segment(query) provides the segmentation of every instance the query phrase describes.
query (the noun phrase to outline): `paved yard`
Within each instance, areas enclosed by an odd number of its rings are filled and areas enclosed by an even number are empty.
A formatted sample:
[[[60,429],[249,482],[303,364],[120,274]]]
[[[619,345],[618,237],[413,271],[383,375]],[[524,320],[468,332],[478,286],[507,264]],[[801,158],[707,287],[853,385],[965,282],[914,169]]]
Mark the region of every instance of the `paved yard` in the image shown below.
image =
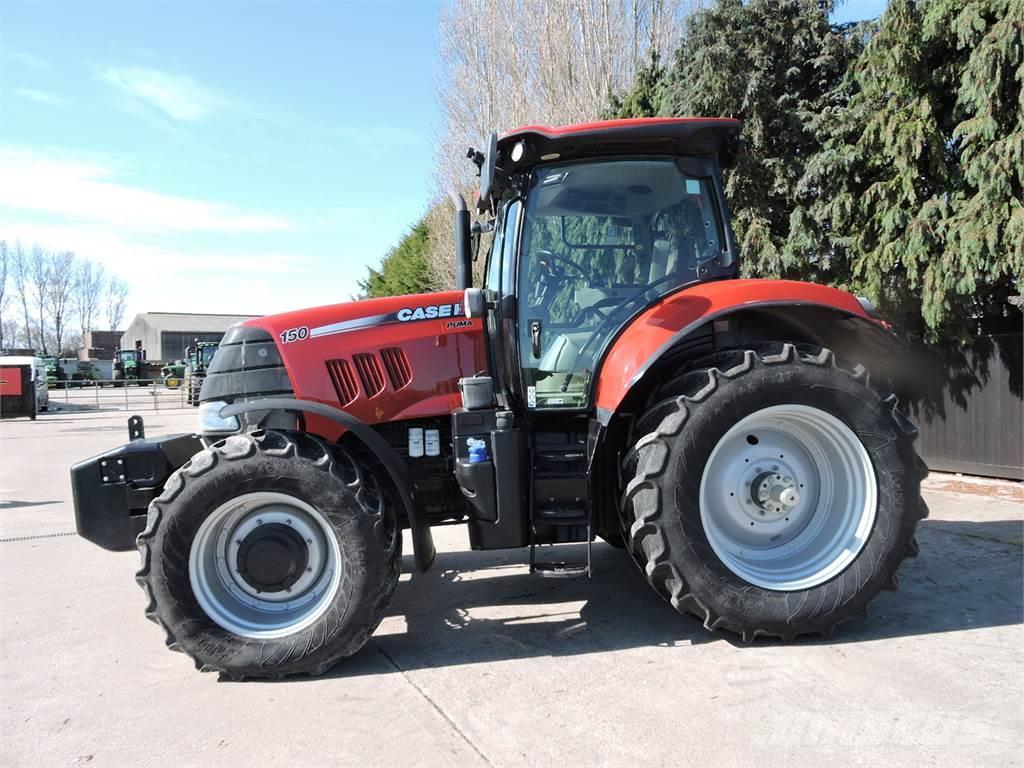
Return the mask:
[[[142,616],[143,596],[133,579],[137,555],[104,552],[74,537],[67,468],[71,462],[124,442],[124,414],[53,415],[0,426],[0,766],[436,765],[1020,765],[1024,718],[1024,632],[1022,628],[1024,493],[1020,486],[931,478],[925,495],[933,514],[920,527],[921,556],[901,571],[901,590],[878,599],[868,620],[844,626],[835,640],[811,639],[787,646],[767,640],[746,647],[728,636],[707,633],[695,619],[678,616],[647,587],[626,555],[603,544],[595,546],[596,575],[591,581],[546,581],[526,574],[524,552],[471,553],[460,527],[437,531],[440,555],[429,575],[404,579],[387,618],[365,649],[324,677],[272,683],[229,683],[195,672],[188,658],[165,650],[161,631]],[[194,410],[146,415],[149,434],[192,429]]]

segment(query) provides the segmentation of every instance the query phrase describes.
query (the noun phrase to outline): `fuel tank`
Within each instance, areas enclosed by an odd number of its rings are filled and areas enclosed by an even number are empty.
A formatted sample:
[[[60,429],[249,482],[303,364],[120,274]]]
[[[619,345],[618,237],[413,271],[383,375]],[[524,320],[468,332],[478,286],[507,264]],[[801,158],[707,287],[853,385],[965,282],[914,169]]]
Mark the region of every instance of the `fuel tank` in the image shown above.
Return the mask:
[[[296,398],[320,402],[339,407],[369,424],[448,415],[461,404],[457,379],[488,369],[483,321],[465,317],[462,292],[454,291],[365,300],[272,315],[247,321],[242,325],[263,329],[275,340]]]

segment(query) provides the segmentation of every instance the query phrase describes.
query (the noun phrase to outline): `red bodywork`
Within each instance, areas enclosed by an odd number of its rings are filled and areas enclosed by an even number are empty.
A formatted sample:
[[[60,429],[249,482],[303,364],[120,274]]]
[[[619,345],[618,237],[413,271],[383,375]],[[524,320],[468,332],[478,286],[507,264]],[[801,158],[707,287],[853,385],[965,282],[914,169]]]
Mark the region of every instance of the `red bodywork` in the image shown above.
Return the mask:
[[[566,137],[585,133],[617,131],[646,127],[679,125],[683,124],[717,126],[730,126],[739,129],[740,121],[733,118],[707,117],[655,117],[608,120],[559,126],[529,125],[520,127],[502,134],[499,138],[503,141],[509,138],[530,133],[551,137]]]
[[[263,328],[275,337],[297,398],[340,407],[369,424],[451,414],[461,403],[457,379],[488,368],[482,320],[466,318],[462,313],[462,292],[437,293],[367,300],[284,313],[248,321],[243,324]],[[354,399],[343,403],[327,362],[342,361],[352,375]],[[395,387],[387,365],[387,350],[400,349],[407,363],[408,382]],[[446,317],[398,320],[416,314],[417,308],[448,307]],[[378,318],[373,324],[316,335],[316,330],[357,323],[370,318]],[[358,374],[367,367],[379,373],[380,389],[373,385],[368,392],[365,378]],[[326,436],[335,436],[338,427],[314,423],[312,416],[307,428]],[[283,342],[283,333],[307,328],[305,338]],[[367,377],[372,383],[376,374]]]
[[[457,379],[488,369],[483,320],[462,315],[462,292],[444,292],[354,302],[269,316],[244,323],[267,330],[276,338],[297,398],[338,406],[369,424],[448,415],[461,405]],[[732,310],[759,305],[817,305],[873,321],[854,296],[833,288],[812,283],[772,280],[726,280],[695,285],[670,295],[651,306],[622,331],[606,355],[596,384],[596,407],[614,413],[640,374],[681,334]],[[380,370],[380,391],[367,391],[364,377],[352,375],[354,398],[344,402],[328,362],[345,361],[357,375],[356,356]],[[408,363],[409,382],[395,388],[386,370],[389,349],[400,349]],[[329,437],[337,436],[337,427],[311,417],[308,428]],[[445,317],[414,319],[417,308],[426,315],[430,308],[449,307]],[[288,331],[307,329],[306,337],[285,343],[282,338]],[[316,330],[339,326],[343,328],[318,336]],[[343,327],[361,322],[370,323],[359,327]]]
[[[617,338],[605,357],[596,385],[596,406],[604,411],[615,412],[637,378],[677,337],[681,331],[694,329],[711,319],[741,308],[759,305],[815,305],[830,308],[874,322],[853,295],[824,285],[793,281],[752,279],[733,279],[694,285],[671,295],[653,305],[631,323]]]

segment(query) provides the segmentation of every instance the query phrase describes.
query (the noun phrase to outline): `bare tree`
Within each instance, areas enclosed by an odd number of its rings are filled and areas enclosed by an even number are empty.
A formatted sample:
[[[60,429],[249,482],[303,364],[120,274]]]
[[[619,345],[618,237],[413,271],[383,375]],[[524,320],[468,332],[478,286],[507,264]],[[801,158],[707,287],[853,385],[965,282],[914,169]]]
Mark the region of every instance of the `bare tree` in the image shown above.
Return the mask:
[[[10,260],[7,242],[0,239],[0,349],[6,348],[7,330],[10,319],[7,315],[7,307],[10,297],[7,291],[9,272],[9,264]]]
[[[18,336],[20,329],[18,324],[15,318],[11,317],[3,319],[0,329],[0,334],[13,345],[16,345]]]
[[[74,285],[74,303],[80,326],[83,342],[86,334],[93,330],[93,324],[99,314],[106,282],[104,269],[102,264],[94,264],[91,260],[81,259],[78,264]]]
[[[20,241],[16,241],[12,251],[12,270],[15,289],[20,300],[24,325],[23,324],[24,342],[26,348],[33,348],[31,317],[29,307],[29,293],[31,281],[31,273],[28,256]]]
[[[438,201],[448,186],[470,194],[476,183],[472,165],[464,159],[467,146],[481,147],[491,131],[505,131],[525,124],[563,124],[596,120],[610,105],[611,96],[631,88],[637,70],[649,60],[653,49],[666,59],[681,42],[686,16],[704,3],[698,0],[447,0],[439,16],[439,43],[441,70],[438,88],[443,117],[442,134],[436,143],[435,180]],[[442,201],[430,213],[431,268],[436,283],[451,286],[453,242],[449,210]]]
[[[54,354],[58,356],[63,355],[65,338],[70,314],[73,306],[72,302],[76,272],[75,255],[71,252],[63,252],[51,255],[49,274],[50,279],[46,299],[47,309],[52,323],[55,342]]]
[[[37,322],[37,334],[38,346],[44,355],[48,355],[46,315],[51,274],[51,255],[38,244],[33,244],[29,260],[31,299]]]
[[[124,318],[128,293],[128,287],[126,283],[115,275],[111,275],[108,285],[106,300],[106,317],[109,330],[113,331],[118,329]]]

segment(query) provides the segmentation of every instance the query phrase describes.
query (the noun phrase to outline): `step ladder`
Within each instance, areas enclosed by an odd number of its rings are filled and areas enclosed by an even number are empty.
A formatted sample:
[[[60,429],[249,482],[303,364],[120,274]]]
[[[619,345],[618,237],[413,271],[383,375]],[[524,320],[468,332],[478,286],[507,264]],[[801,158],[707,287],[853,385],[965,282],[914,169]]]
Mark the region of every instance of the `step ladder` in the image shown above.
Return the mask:
[[[587,474],[585,470],[581,472],[570,465],[586,464],[586,451],[577,445],[561,448],[549,448],[530,451],[530,552],[529,561],[530,573],[547,578],[576,578],[584,575],[589,579],[592,575],[592,551],[593,525]],[[586,563],[556,562],[537,562],[537,548],[545,545],[537,543],[538,526],[586,528]],[[537,497],[538,486],[546,484],[576,490],[567,497],[563,495],[539,501]]]

